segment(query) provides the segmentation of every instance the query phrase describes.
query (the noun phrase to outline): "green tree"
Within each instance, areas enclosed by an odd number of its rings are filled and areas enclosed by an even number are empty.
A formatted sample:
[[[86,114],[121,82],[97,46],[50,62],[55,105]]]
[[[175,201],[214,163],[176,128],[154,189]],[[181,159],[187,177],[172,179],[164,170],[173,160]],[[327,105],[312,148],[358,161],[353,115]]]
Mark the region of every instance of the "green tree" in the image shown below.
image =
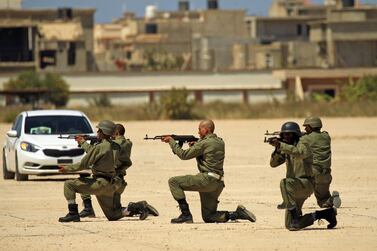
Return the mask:
[[[98,96],[94,97],[90,100],[89,99],[89,104],[90,106],[103,107],[112,107],[112,104],[110,99],[108,95],[104,93]]]
[[[192,112],[193,107],[193,103],[188,100],[189,93],[188,92],[185,88],[179,89],[174,88],[170,91],[160,96],[160,104],[166,117],[170,119],[192,119],[194,116]]]
[[[184,60],[182,56],[176,56],[161,49],[152,48],[150,49],[145,50],[143,55],[145,60],[144,68],[147,70],[157,71],[162,70],[180,70],[184,62]]]
[[[46,97],[46,101],[53,104],[58,107],[61,107],[66,105],[69,99],[69,87],[65,80],[59,75],[57,74],[51,73],[47,73],[44,77],[43,82],[42,80],[43,86],[43,87],[47,88],[49,91]]]
[[[36,93],[26,93],[18,94],[19,99],[22,104],[30,104],[34,102],[42,101],[53,104],[58,107],[64,106],[67,104],[69,97],[69,86],[61,76],[57,74],[53,73],[42,74],[35,72],[29,71],[31,72],[24,72],[19,74],[15,79],[11,79],[4,84],[4,90],[15,91],[39,91]]]
[[[365,76],[355,81],[355,80],[351,79],[345,84],[341,90],[339,95],[341,100],[353,102],[358,101],[364,100],[376,101],[377,99],[377,76]]]

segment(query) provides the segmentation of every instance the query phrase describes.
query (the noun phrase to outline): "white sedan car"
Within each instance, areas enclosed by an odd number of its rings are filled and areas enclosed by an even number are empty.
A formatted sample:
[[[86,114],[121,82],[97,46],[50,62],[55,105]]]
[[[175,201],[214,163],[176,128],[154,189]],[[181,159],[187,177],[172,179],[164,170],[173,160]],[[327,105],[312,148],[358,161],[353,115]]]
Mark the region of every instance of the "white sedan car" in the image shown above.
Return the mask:
[[[26,111],[19,114],[16,118],[12,126],[11,130],[6,133],[6,139],[3,148],[3,175],[4,179],[15,179],[19,181],[27,180],[29,175],[43,175],[58,174],[58,165],[71,164],[79,162],[84,155],[84,150],[80,148],[74,139],[67,139],[67,135],[83,135],[96,136],[89,120],[85,114],[79,111],[71,110],[36,110],[34,111]],[[88,174],[88,171],[83,172]]]

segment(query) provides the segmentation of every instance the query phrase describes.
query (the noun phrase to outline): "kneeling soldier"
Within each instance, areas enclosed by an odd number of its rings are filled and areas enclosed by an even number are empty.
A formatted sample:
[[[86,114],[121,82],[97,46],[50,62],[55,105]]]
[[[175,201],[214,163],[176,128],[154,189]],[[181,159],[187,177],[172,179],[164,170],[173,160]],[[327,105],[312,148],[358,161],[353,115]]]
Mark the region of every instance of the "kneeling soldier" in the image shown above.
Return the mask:
[[[68,204],[69,213],[64,217],[59,218],[59,222],[76,222],[81,220],[78,211],[78,207],[76,203],[76,193],[92,194],[95,195],[108,220],[117,220],[130,214],[130,210],[141,214],[141,219],[144,219],[149,215],[145,204],[134,205],[130,208],[122,208],[120,203],[114,203],[115,192],[122,187],[121,182],[115,175],[115,163],[121,147],[110,139],[113,134],[115,129],[115,123],[105,120],[96,125],[98,129],[97,133],[100,143],[92,147],[83,158],[80,163],[68,166],[61,166],[59,172],[72,172],[82,170],[86,168],[91,168],[93,174],[93,178],[82,178],[71,180],[67,180],[64,184],[64,194]]]
[[[305,138],[301,138],[301,132],[298,124],[294,122],[287,122],[282,125],[280,133],[280,140],[278,138],[271,140],[270,144],[276,147],[271,156],[270,163],[271,167],[277,167],[285,162],[287,167],[286,178],[282,179],[280,183],[281,192],[286,210],[285,223],[286,228],[290,230],[299,230],[313,224],[315,220],[326,219],[329,223],[327,227],[330,229],[335,227],[337,223],[336,216],[336,211],[332,208],[303,215],[302,214],[302,207],[306,199],[313,193],[314,185],[314,180],[312,170],[313,157],[308,143]]]
[[[172,137],[166,136],[161,140],[169,144],[173,151],[180,159],[185,160],[196,158],[198,168],[200,173],[193,175],[177,176],[169,179],[170,190],[174,198],[178,203],[181,211],[181,215],[171,220],[171,223],[192,223],[193,219],[185,195],[184,191],[198,191],[200,195],[202,217],[205,223],[224,222],[239,219],[248,220],[252,222],[256,222],[256,216],[240,204],[234,212],[222,211],[217,211],[218,203],[218,199],[224,187],[224,174],[223,167],[225,152],[225,148],[224,141],[214,133],[215,126],[212,120],[204,120],[199,125],[199,132],[200,140],[191,145],[189,149],[183,150],[179,144],[174,141]]]
[[[322,125],[322,120],[318,117],[310,117],[305,120],[303,126],[305,126],[306,136],[302,136],[308,139],[307,140],[312,151],[313,155],[313,171],[315,183],[314,189],[314,193],[318,204],[321,208],[329,208],[334,206],[337,208],[339,208],[341,204],[341,200],[339,194],[340,193],[334,190],[331,196],[330,191],[330,185],[332,180],[331,169],[331,139],[329,134],[325,131],[321,131]]]
[[[114,206],[121,204],[121,195],[124,191],[128,183],[123,179],[126,175],[126,171],[132,164],[131,158],[132,141],[125,138],[125,127],[121,124],[115,124],[115,131],[113,136],[114,140],[112,140],[120,146],[119,153],[115,162],[115,168],[116,176],[118,180],[119,184],[119,188],[115,191],[114,196]],[[153,206],[149,204],[145,201],[141,201],[137,202],[130,202],[127,207],[131,213],[128,216],[138,215],[138,210],[131,210],[138,207],[146,206],[148,213],[154,216],[158,216],[159,214],[157,210]],[[79,214],[80,218],[89,217],[95,217],[94,210],[92,206],[90,194],[80,194],[83,200],[84,208]],[[87,152],[95,146],[87,143],[83,137],[77,136],[75,139],[80,146]],[[108,210],[110,213],[113,209],[113,204],[110,208],[106,208],[103,204],[101,206],[106,215]],[[139,217],[144,218],[146,215],[139,215]]]

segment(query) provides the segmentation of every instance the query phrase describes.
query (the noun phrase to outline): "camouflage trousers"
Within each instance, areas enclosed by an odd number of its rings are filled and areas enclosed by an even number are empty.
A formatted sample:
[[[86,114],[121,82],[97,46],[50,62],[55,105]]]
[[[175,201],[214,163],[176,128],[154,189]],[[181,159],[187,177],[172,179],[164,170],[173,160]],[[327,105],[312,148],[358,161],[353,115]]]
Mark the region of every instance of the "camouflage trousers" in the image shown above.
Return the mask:
[[[225,187],[224,182],[217,179],[205,173],[200,173],[196,175],[189,175],[179,176],[173,177],[169,179],[169,184],[170,190],[175,200],[185,199],[186,197],[184,191],[195,191],[199,192],[201,203],[201,210],[202,218],[206,223],[223,222],[228,222],[227,216],[228,212],[226,211],[217,211],[219,201],[218,199],[224,187]]]
[[[111,182],[104,178],[87,178],[83,177],[78,179],[71,180],[67,180],[64,185],[64,195],[67,200],[72,200],[76,199],[76,193],[85,194],[90,197],[90,195],[95,195],[101,208],[105,215],[108,220],[117,220],[123,217],[122,212],[122,208],[120,200],[121,193],[124,191],[127,184],[124,180],[120,179],[111,181]]]
[[[281,180],[280,185],[281,192],[283,199],[285,206],[286,204],[285,219],[285,225],[287,230],[291,224],[292,217],[288,209],[296,208],[300,215],[299,219],[299,223],[300,229],[312,225],[314,221],[312,214],[302,215],[302,207],[305,201],[313,192],[313,185],[311,180],[304,178],[286,178]]]
[[[319,170],[315,168],[313,168],[313,172],[315,180],[314,188],[314,192],[317,202],[318,205],[322,208],[328,208],[333,206],[333,198],[331,195],[329,190],[332,179],[331,171],[332,170],[328,169]]]

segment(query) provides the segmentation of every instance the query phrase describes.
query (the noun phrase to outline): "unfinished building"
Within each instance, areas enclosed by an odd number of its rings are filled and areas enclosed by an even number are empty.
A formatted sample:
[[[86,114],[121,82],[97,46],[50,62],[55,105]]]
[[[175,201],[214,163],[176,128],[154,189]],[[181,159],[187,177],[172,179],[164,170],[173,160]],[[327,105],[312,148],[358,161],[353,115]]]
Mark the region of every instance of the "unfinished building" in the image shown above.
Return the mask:
[[[28,70],[62,72],[83,72],[95,70],[95,66],[93,54],[93,28],[94,22],[93,17],[95,10],[91,9],[78,9],[63,8],[59,9],[28,10],[20,9],[0,9],[0,71],[13,71]]]
[[[328,12],[326,20],[319,21],[311,23],[311,32],[310,41],[316,44],[318,49],[318,56],[321,60],[321,67],[340,68],[363,67],[377,67],[377,7],[360,7],[358,8],[349,8],[335,9]]]
[[[234,60],[233,69],[268,69],[291,68],[319,68],[370,67],[376,67],[377,39],[377,8],[373,6],[362,6],[356,1],[347,0],[339,1],[325,1],[325,5],[312,5],[303,0],[275,0],[270,9],[270,17],[247,17],[246,21],[248,34],[250,35],[251,41],[244,43],[237,43],[233,45],[233,56]]]

